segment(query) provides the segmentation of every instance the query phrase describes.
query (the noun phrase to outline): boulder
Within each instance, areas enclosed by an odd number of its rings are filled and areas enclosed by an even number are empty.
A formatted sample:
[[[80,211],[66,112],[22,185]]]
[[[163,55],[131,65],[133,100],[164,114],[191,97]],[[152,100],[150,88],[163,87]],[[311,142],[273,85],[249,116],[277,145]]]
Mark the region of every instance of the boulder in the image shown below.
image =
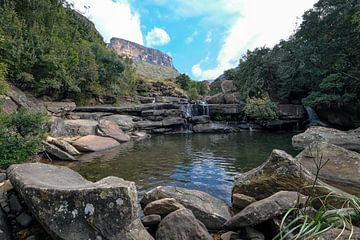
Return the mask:
[[[14,113],[18,110],[18,106],[11,98],[6,96],[1,96],[0,94],[0,104],[1,102],[0,108],[2,111],[9,114]]]
[[[134,126],[137,129],[146,129],[161,128],[163,126],[162,121],[152,121],[147,120],[143,121],[140,121],[135,123]]]
[[[134,120],[137,120],[137,117],[130,116],[126,115],[112,115],[104,117],[101,119],[113,121],[117,123],[120,128],[124,131],[131,131],[134,127]]]
[[[172,118],[167,118],[162,121],[162,126],[165,127],[177,126],[182,125],[186,122],[185,121],[183,118],[178,117],[174,117]]]
[[[127,142],[130,140],[130,136],[128,134],[124,133],[122,129],[116,123],[112,121],[106,120],[102,119],[104,120],[100,120],[99,123],[97,130],[97,134],[104,137],[110,137],[121,143],[126,142]]]
[[[184,206],[176,201],[174,198],[163,198],[165,199],[160,199],[152,202],[146,205],[144,209],[144,214],[147,215],[152,215],[154,214],[159,215],[163,218],[170,213],[182,208],[184,208]]]
[[[154,215],[150,215],[144,216],[141,220],[142,222],[145,227],[157,227],[161,221],[161,217],[160,215],[152,214]]]
[[[68,133],[65,126],[65,122],[62,118],[58,117],[56,117],[52,116],[51,118],[50,116],[49,126],[50,124],[49,130],[52,136],[56,137],[67,136],[68,134]]]
[[[309,127],[304,133],[296,135],[292,139],[292,143],[294,147],[298,148],[303,149],[313,142],[317,141],[326,142],[351,150],[355,151],[360,152],[360,133],[354,130],[350,131],[343,131],[335,129],[328,128],[322,127]]]
[[[234,186],[232,192],[234,194],[244,194],[259,200],[266,198],[280,191],[300,191],[303,195],[310,196],[317,196],[322,197],[327,195],[330,193],[336,193],[336,194],[349,197],[350,195],[319,180],[318,180],[313,189],[312,186],[315,180],[315,176],[308,170],[300,165],[300,162],[285,152],[280,150],[273,150],[267,161],[260,166],[247,172],[239,174],[235,177]]]
[[[83,112],[75,112],[77,113],[72,113],[69,115],[67,115],[67,118],[75,120],[79,119],[94,120],[98,121],[100,119],[104,117],[107,117],[112,115],[112,113],[100,112],[89,112],[91,113]]]
[[[302,119],[306,118],[306,113],[305,109],[303,105],[285,104],[280,104],[278,105],[277,106],[277,114],[280,119],[288,119],[286,120],[295,119]]]
[[[71,155],[79,155],[80,153],[77,149],[67,142],[63,140],[54,138],[49,136],[48,136],[46,140],[47,143],[54,145],[64,151],[70,154]]]
[[[42,143],[46,152],[55,157],[59,159],[59,160],[72,161],[76,161],[76,159],[71,155],[65,151],[64,151],[56,146],[48,143],[44,141]]]
[[[82,136],[91,135],[95,135],[97,126],[99,121],[81,119],[79,120],[64,120],[65,130],[67,136],[76,136],[80,135]]]
[[[120,143],[112,138],[102,137],[93,135],[89,135],[80,138],[75,141],[71,142],[71,143],[75,148],[81,152],[94,152],[107,150],[115,147],[120,146]]]
[[[224,94],[224,100],[225,104],[237,104],[241,102],[241,98],[240,93],[228,93]]]
[[[229,231],[224,233],[220,236],[220,240],[242,240],[242,239],[238,233],[237,232]]]
[[[37,219],[50,235],[55,239],[73,240],[84,239],[117,239],[132,240],[153,239],[146,231],[138,217],[137,196],[135,184],[116,177],[107,177],[95,183],[86,180],[79,174],[65,167],[36,163],[26,163],[28,164],[13,165],[8,168],[8,176],[15,188],[20,194],[31,211]]]
[[[315,174],[317,169],[316,165],[320,163],[323,166],[320,172],[320,178],[326,181],[344,184],[348,185],[352,185],[352,187],[357,188],[357,192],[360,192],[360,154],[356,152],[350,151],[338,146],[325,142],[313,142],[300,153],[296,158],[306,168]]]
[[[225,80],[221,82],[221,86],[223,93],[232,93],[238,91],[238,90],[233,80]]]
[[[73,111],[76,109],[76,105],[75,102],[44,102],[46,109],[50,112],[54,114],[69,112]]]
[[[257,201],[256,200],[256,199],[252,197],[247,196],[243,194],[233,194],[232,197],[232,205],[234,208],[242,210],[243,209],[249,205]]]
[[[245,103],[243,102],[238,103],[240,104],[210,104],[208,105],[209,109],[209,114],[210,116],[217,115],[241,115],[244,113],[245,107]]]
[[[204,224],[197,220],[191,210],[183,208],[171,213],[161,221],[161,222],[156,233],[156,240],[183,240],[187,239],[196,240],[211,240],[213,239],[208,232]]]
[[[205,124],[198,124],[193,127],[193,131],[196,133],[228,133],[232,131],[232,128],[227,125],[218,123],[209,123]]]
[[[13,86],[12,85],[10,89],[7,93],[8,97],[10,97],[13,102],[15,102],[18,107],[22,107],[32,112],[41,113],[47,113],[47,110],[43,102],[37,99],[33,96],[25,93],[19,89]]]
[[[0,207],[0,239],[5,240],[10,240],[12,239],[10,231],[8,226],[7,219],[6,215]]]
[[[217,94],[216,94],[212,96],[210,96],[206,98],[206,102],[209,104],[225,104],[225,100],[224,95],[223,93],[219,93]]]
[[[236,229],[249,226],[254,226],[261,223],[281,215],[285,213],[290,209],[296,207],[304,205],[307,199],[308,198],[296,192],[281,191],[267,198],[263,199],[251,204],[235,215],[229,220],[225,223],[225,227],[231,229]]]
[[[199,116],[194,116],[191,118],[191,122],[195,124],[202,124],[209,123],[210,121],[210,117],[207,115],[203,115]]]
[[[208,229],[221,229],[222,225],[230,218],[229,208],[226,203],[221,200],[214,197],[204,192],[199,191],[195,190],[190,190],[178,187],[164,186],[160,186],[146,193],[140,202],[142,206],[145,206],[151,202],[161,199],[168,198],[173,198],[185,207],[191,210],[198,220],[205,224]]]

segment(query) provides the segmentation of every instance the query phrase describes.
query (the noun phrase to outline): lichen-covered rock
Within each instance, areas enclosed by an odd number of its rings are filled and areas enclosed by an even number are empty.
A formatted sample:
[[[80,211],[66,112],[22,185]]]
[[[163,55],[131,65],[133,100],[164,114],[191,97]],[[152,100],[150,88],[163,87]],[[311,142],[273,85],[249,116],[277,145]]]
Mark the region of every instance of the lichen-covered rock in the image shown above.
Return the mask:
[[[156,240],[183,240],[187,239],[196,240],[212,240],[212,238],[208,232],[204,224],[197,220],[191,210],[183,208],[171,213],[161,221],[161,222],[156,233]]]
[[[112,138],[96,136],[94,135],[89,135],[80,138],[73,142],[72,143],[72,144],[75,148],[81,152],[94,152],[107,150],[115,147],[120,146],[120,143]]]
[[[123,132],[123,131],[115,122],[107,120],[100,120],[99,123],[97,130],[97,134],[104,137],[110,137],[121,143],[126,142],[127,142],[130,140],[130,136],[127,134]]]
[[[72,240],[85,239],[100,239],[149,240],[153,238],[147,233],[138,217],[137,196],[135,184],[116,177],[107,177],[95,183],[85,180],[82,176],[68,168],[38,163],[27,163],[29,164],[14,165],[10,166],[7,171],[10,181],[21,195],[27,205],[36,218],[48,232],[52,236],[56,239]]]
[[[173,198],[185,207],[191,210],[198,220],[205,224],[208,229],[221,229],[222,225],[231,217],[230,215],[229,208],[226,203],[221,200],[214,197],[204,192],[199,191],[195,190],[190,190],[178,187],[164,186],[160,186],[146,193],[140,203],[143,206],[145,206],[151,202],[161,199],[168,198]]]
[[[144,214],[147,215],[151,215],[155,214],[159,215],[163,218],[170,213],[179,209],[184,208],[184,206],[176,201],[174,198],[163,198],[165,199],[160,199],[152,202],[146,205],[146,206],[144,209]]]

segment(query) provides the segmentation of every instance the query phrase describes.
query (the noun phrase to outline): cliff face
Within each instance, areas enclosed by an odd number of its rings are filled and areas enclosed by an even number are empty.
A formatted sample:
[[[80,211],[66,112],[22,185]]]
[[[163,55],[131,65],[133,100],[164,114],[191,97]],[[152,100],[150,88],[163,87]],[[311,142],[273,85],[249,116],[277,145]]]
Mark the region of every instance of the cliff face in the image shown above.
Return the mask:
[[[130,58],[134,60],[142,61],[153,64],[167,67],[174,68],[172,61],[172,58],[168,55],[158,50],[146,47],[136,43],[126,40],[118,38],[112,38],[110,41],[110,48],[114,49],[120,56],[124,56]]]

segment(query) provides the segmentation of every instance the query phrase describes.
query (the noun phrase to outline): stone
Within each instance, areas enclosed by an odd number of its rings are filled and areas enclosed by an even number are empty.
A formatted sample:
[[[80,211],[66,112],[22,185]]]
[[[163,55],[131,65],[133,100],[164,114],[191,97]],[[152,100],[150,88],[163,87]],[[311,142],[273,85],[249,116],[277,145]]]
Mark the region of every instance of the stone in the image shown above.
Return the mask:
[[[310,196],[317,196],[322,197],[327,195],[330,193],[335,193],[341,196],[351,197],[350,195],[340,190],[325,183],[320,180],[315,184],[314,189],[311,187],[315,180],[315,176],[308,170],[299,164],[301,163],[285,152],[280,150],[273,150],[268,159],[268,160],[258,167],[247,172],[239,174],[235,177],[234,186],[231,194],[243,194],[255,198],[257,201],[268,197],[280,191],[290,191],[299,190],[303,195]]]
[[[18,216],[16,218],[16,222],[21,226],[25,228],[30,226],[34,220],[34,218],[28,214],[24,212],[22,213]]]
[[[145,194],[140,203],[143,206],[145,206],[151,202],[161,199],[168,198],[173,198],[185,207],[191,210],[198,220],[205,224],[208,229],[221,229],[222,225],[231,217],[230,215],[229,208],[226,203],[221,200],[214,197],[204,192],[199,191],[195,190],[190,190],[178,187],[164,186],[159,187],[155,188]]]
[[[83,152],[95,152],[107,150],[116,147],[120,146],[120,143],[112,138],[96,136],[94,135],[90,135],[79,138],[75,141],[71,142],[71,143],[78,151]]]
[[[352,234],[352,232],[348,230],[338,229],[335,228],[327,231],[317,236],[310,238],[307,239],[312,240],[328,240],[332,239],[341,240],[359,240],[360,238],[360,231],[354,231]]]
[[[50,112],[54,114],[69,112],[73,111],[76,109],[76,105],[75,102],[44,102],[46,109]]]
[[[225,104],[239,104],[241,102],[241,98],[240,93],[228,93],[224,94],[224,100]]]
[[[138,97],[138,98],[140,102],[140,103],[144,104],[145,103],[155,103],[155,97]]]
[[[294,147],[298,148],[303,149],[313,142],[317,141],[326,142],[342,147],[346,149],[355,151],[360,152],[360,133],[356,131],[343,131],[335,129],[328,128],[322,127],[310,127],[303,133],[297,135],[292,138],[292,143]]]
[[[152,214],[153,215],[149,215],[145,216],[141,219],[142,223],[145,227],[151,227],[149,228],[156,227],[157,227],[161,221],[161,219],[162,219],[160,215]]]
[[[199,116],[194,116],[191,118],[191,122],[195,124],[202,124],[209,123],[210,121],[210,117],[207,115],[203,115]]]
[[[232,197],[232,206],[237,209],[241,210],[248,206],[249,205],[257,201],[256,200],[256,199],[252,197],[244,195],[245,194],[233,194]]]
[[[209,109],[209,115],[211,116],[218,115],[222,116],[223,115],[231,115],[229,116],[238,115],[243,115],[245,110],[245,103],[243,102],[238,103],[240,104],[210,104],[208,105]]]
[[[182,118],[178,117],[175,117],[171,118],[167,118],[162,121],[162,126],[164,127],[177,126],[185,124],[185,120]]]
[[[43,140],[42,145],[43,145],[46,152],[60,160],[69,161],[76,161],[76,159],[70,154],[62,150],[56,146],[48,143],[44,141]]]
[[[285,120],[280,119],[276,119],[274,120],[263,122],[261,124],[262,127],[268,130],[290,130],[288,131],[294,130],[298,130],[301,125],[301,123],[300,121],[295,119]]]
[[[52,136],[57,137],[67,136],[68,134],[67,130],[65,126],[65,122],[64,119],[60,118],[61,117],[56,117],[52,116],[51,118],[50,116],[49,126],[50,124],[49,130]]]
[[[46,140],[47,143],[54,145],[62,150],[63,150],[70,154],[71,155],[79,155],[80,153],[77,149],[67,142],[63,140],[54,138],[49,136],[48,136]]]
[[[37,99],[33,96],[29,94],[27,94],[22,91],[14,86],[11,86],[10,90],[7,92],[8,98],[9,96],[14,103],[19,107],[22,107],[32,112],[41,113],[47,113],[47,110],[43,102]]]
[[[206,98],[206,102],[209,104],[225,104],[225,100],[224,95],[223,93],[219,93],[217,94],[216,94],[212,96],[210,96]]]
[[[7,178],[6,173],[1,173],[0,171],[0,182],[2,182],[6,180]]]
[[[124,115],[112,115],[104,117],[101,119],[113,121],[117,123],[120,128],[124,131],[131,131],[134,127],[134,121],[136,118],[132,116]]]
[[[12,239],[10,231],[8,226],[7,219],[6,215],[0,207],[0,239],[5,240],[10,240]]]
[[[221,82],[221,86],[223,93],[232,93],[238,91],[238,90],[233,80],[225,80]]]
[[[145,132],[141,132],[137,131],[132,133],[132,137],[142,139],[149,137],[151,137],[150,135]]]
[[[112,121],[102,119],[102,120],[99,121],[99,124],[97,130],[98,135],[105,137],[110,137],[121,143],[127,142],[130,140],[130,136],[128,134],[124,133],[122,129],[116,123]]]
[[[209,123],[205,124],[198,124],[193,127],[193,132],[198,133],[227,133],[232,132],[232,128],[227,125],[218,123]]]
[[[176,201],[174,198],[163,198],[165,199],[161,199],[151,202],[145,206],[144,210],[144,214],[147,215],[151,215],[155,214],[159,215],[163,218],[169,214],[170,213],[179,209],[184,208],[184,206]]]
[[[224,233],[220,236],[220,240],[242,240],[242,238],[240,238],[240,236],[237,232],[229,231],[225,233]]]
[[[327,142],[313,142],[300,153],[296,158],[302,165],[313,173],[316,174],[317,169],[316,164],[321,162],[323,166],[320,171],[319,175],[321,179],[330,183],[339,183],[346,186],[349,185],[356,190],[353,193],[360,192],[360,154],[356,152],[350,151],[346,149]]]
[[[306,113],[305,109],[303,105],[285,104],[280,104],[278,105],[277,106],[277,114],[280,119],[301,119],[305,119],[306,117]]]
[[[182,103],[180,104],[188,103],[188,100],[185,98],[172,97],[166,96],[156,96],[155,98],[155,102],[158,103]]]
[[[183,208],[171,213],[161,221],[161,222],[156,233],[156,240],[183,240],[187,239],[198,240],[212,240],[212,238],[208,232],[204,224],[197,220],[191,210]]]
[[[152,121],[147,120],[143,121],[140,121],[135,123],[134,126],[137,129],[141,129],[139,130],[146,129],[161,128],[163,126],[162,121]]]
[[[146,231],[138,217],[137,196],[135,184],[116,177],[108,177],[94,183],[86,180],[80,175],[69,168],[39,163],[27,163],[19,165],[13,165],[8,168],[8,175],[17,192],[21,195],[29,209],[49,234],[55,239],[73,240],[82,239],[106,239],[113,240],[117,239],[134,240],[153,239]]]
[[[254,240],[265,240],[265,235],[255,229],[251,227],[246,227],[243,229],[242,230],[240,235],[241,239]]]
[[[67,133],[67,136],[75,136],[79,135],[83,136],[90,135],[95,135],[97,126],[98,125],[98,121],[90,120],[81,119],[77,120],[64,120],[65,129]]]
[[[9,180],[7,180],[0,183],[0,192],[8,192],[13,189],[13,186]]]
[[[18,106],[10,97],[6,96],[4,96],[0,95],[0,102],[1,104],[0,109],[4,112],[9,114],[14,113],[18,110]]]
[[[18,214],[23,211],[22,205],[21,205],[19,200],[17,196],[13,194],[8,198],[9,203],[10,211],[15,214],[17,215]]]
[[[281,191],[267,198],[263,199],[251,204],[235,215],[229,220],[225,223],[225,227],[229,229],[236,229],[249,226],[254,226],[261,223],[271,219],[279,216],[285,213],[290,209],[305,204],[307,197],[296,192],[285,191]]]
[[[101,112],[89,112],[91,113],[85,112],[75,112],[77,113],[72,113],[69,115],[67,115],[67,118],[75,120],[82,119],[91,120],[95,120],[97,121],[101,119],[101,118],[105,118],[113,115],[111,114],[113,113]]]

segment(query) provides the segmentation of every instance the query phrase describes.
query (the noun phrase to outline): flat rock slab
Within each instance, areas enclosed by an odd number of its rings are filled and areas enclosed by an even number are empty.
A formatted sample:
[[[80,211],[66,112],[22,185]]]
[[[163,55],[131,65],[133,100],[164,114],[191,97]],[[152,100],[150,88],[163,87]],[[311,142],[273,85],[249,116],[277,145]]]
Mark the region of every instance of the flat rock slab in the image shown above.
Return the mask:
[[[121,143],[126,142],[127,142],[130,140],[130,136],[128,134],[124,133],[122,129],[118,126],[116,122],[108,120],[100,120],[99,123],[97,131],[98,135],[105,137],[110,137]]]
[[[36,163],[26,163],[28,164],[14,165],[10,166],[7,171],[10,180],[14,187],[21,195],[27,205],[36,218],[54,239],[74,240],[83,239],[116,239],[133,240],[152,239],[152,237],[147,233],[138,217],[137,196],[135,184],[116,177],[107,177],[95,183],[86,180],[79,174],[65,167]]]
[[[341,131],[336,129],[327,128],[323,127],[309,127],[304,133],[296,135],[292,139],[292,143],[294,147],[302,149],[306,148],[310,144],[315,141],[320,142],[326,142],[342,147],[346,149],[355,151],[360,152],[360,130],[345,131]]]
[[[120,143],[112,138],[96,136],[94,135],[89,135],[80,138],[73,142],[72,143],[72,144],[78,151],[83,152],[94,152],[107,150],[115,147],[120,146]]]
[[[59,113],[68,112],[72,111],[76,109],[76,105],[75,102],[44,102],[45,105],[48,111],[55,114]]]
[[[190,190],[178,187],[160,186],[146,193],[141,201],[141,205],[145,206],[150,203],[157,200],[167,198],[174,198],[178,202],[187,208],[191,210],[198,220],[205,224],[208,229],[220,229],[227,220],[231,218],[229,208],[226,203],[221,200],[214,197],[204,192],[199,191],[195,190]]]
[[[171,213],[161,221],[161,222],[156,233],[156,240],[183,240],[187,239],[196,240],[212,240],[213,238],[211,237],[203,223],[196,219],[193,213],[188,209],[181,209]]]

